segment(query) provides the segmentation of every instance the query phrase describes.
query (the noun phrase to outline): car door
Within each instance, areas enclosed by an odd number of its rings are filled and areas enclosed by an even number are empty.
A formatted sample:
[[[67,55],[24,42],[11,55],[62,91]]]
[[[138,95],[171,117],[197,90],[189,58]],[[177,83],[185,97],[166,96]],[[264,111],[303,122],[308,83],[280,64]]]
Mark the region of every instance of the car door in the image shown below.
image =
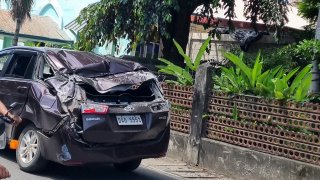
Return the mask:
[[[1,73],[0,82],[0,100],[8,107],[14,102],[19,105],[13,109],[13,113],[19,115],[22,111],[26,102],[28,96],[28,92],[30,88],[34,69],[37,57],[37,53],[30,51],[13,51],[10,53],[10,57],[4,65]],[[7,125],[6,133],[10,139],[12,129],[12,125]]]

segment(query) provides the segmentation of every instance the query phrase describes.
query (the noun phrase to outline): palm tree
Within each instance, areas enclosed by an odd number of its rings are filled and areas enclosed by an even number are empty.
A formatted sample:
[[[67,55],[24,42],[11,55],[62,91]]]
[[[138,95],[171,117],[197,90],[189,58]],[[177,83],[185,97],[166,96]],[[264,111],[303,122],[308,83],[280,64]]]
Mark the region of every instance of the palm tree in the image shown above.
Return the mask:
[[[16,23],[16,27],[14,37],[12,43],[13,46],[17,46],[19,33],[23,23],[24,23],[27,18],[31,19],[31,10],[34,3],[34,0],[4,0],[8,3],[11,10],[10,11],[12,18]]]

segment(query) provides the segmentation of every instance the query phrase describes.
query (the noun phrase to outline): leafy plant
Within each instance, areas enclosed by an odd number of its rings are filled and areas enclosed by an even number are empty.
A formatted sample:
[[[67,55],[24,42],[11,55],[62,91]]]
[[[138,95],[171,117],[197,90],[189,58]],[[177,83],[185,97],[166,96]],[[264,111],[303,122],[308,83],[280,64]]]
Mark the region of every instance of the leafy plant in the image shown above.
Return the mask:
[[[233,108],[232,116],[233,120],[237,120],[236,121],[239,119],[239,115],[236,103]]]
[[[297,48],[294,49],[296,54],[310,63],[314,58],[314,56],[320,56],[320,41],[318,40],[304,40],[297,45]]]
[[[178,53],[171,49],[172,45],[172,38],[177,40],[184,49],[187,47],[190,25],[189,23],[180,23],[190,18],[190,13],[195,11],[196,6],[198,11],[196,20],[206,29],[211,29],[219,23],[219,21],[215,22],[215,25],[200,22],[203,18],[210,19],[215,19],[215,13],[213,13],[216,8],[221,8],[225,10],[225,18],[231,20],[235,18],[235,7],[236,1],[200,0],[189,0],[185,1],[181,0],[141,0],[137,1],[129,0],[102,0],[91,4],[80,12],[80,16],[76,19],[83,28],[79,35],[79,39],[78,43],[81,50],[85,50],[90,51],[98,45],[102,45],[111,41],[116,41],[124,37],[130,40],[131,47],[142,42],[151,41],[159,41],[161,37],[163,44],[163,53],[165,58],[169,59],[177,57]],[[247,19],[251,21],[254,27],[260,20],[273,27],[283,27],[287,21],[287,14],[289,11],[289,1],[270,1],[264,0],[262,1],[250,1],[244,5],[244,14]],[[178,58],[175,60],[182,64],[182,59]],[[228,25],[232,27],[232,23]]]
[[[303,0],[298,3],[299,16],[300,15],[304,18],[308,19],[311,23],[315,24],[318,16],[318,12],[319,2],[318,0]]]
[[[159,58],[159,60],[165,64],[167,64],[164,66],[156,66],[159,68],[159,72],[160,72],[171,75],[176,77],[177,81],[175,81],[179,84],[184,85],[193,85],[194,81],[194,79],[191,73],[195,73],[195,72],[198,68],[201,62],[203,56],[210,42],[211,38],[212,37],[208,37],[205,41],[200,48],[195,59],[193,60],[184,52],[182,47],[174,40],[173,40],[176,47],[179,53],[184,59],[186,66],[185,68],[176,65],[168,60],[167,60],[163,58]]]
[[[231,67],[229,69],[224,67],[221,67],[222,72],[220,76],[215,75],[213,79],[215,83],[214,89],[220,89],[226,92],[236,93],[240,93],[244,92],[247,88],[242,76],[239,68],[235,68]]]
[[[246,88],[246,90],[252,92],[256,94],[262,94],[258,92],[261,88],[259,86],[268,76],[270,72],[271,71],[267,71],[264,73],[262,73],[262,68],[263,60],[259,52],[257,56],[253,67],[253,68],[248,67],[243,61],[243,53],[240,54],[240,56],[236,56],[236,55],[230,52],[223,53],[226,58],[236,65],[236,67],[240,69],[241,71],[242,72],[238,74],[241,76],[242,82],[240,82],[246,84],[241,86]],[[222,69],[223,72],[227,72],[226,69]]]
[[[243,53],[239,56],[234,55],[233,53],[227,52],[224,56],[237,66],[235,67],[241,71],[235,71],[233,67],[228,68],[222,68],[222,73],[220,77],[214,77],[217,87],[224,91],[234,93],[238,93],[249,92],[253,94],[268,97],[274,97],[277,99],[293,99],[299,102],[304,101],[307,97],[309,88],[311,84],[311,65],[306,66],[299,72],[299,67],[296,68],[287,73],[282,66],[278,66],[274,68],[262,72],[263,66],[263,61],[260,52],[257,56],[253,68],[248,67],[243,61]]]

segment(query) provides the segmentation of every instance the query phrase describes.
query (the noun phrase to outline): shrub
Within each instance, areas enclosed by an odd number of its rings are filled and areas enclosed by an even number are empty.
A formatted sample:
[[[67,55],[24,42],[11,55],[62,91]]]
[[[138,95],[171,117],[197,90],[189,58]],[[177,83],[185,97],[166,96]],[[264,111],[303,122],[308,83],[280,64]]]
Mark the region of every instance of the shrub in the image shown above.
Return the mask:
[[[175,45],[178,50],[178,51],[184,58],[185,64],[186,62],[186,67],[184,68],[181,67],[176,65],[170,61],[162,58],[158,59],[165,64],[167,65],[163,66],[156,66],[159,68],[159,72],[171,75],[176,77],[176,81],[169,81],[171,82],[183,85],[192,85],[194,84],[194,80],[193,75],[195,73],[199,66],[201,62],[201,60],[210,42],[211,38],[210,36],[202,45],[199,50],[195,59],[193,60],[185,53],[180,45],[174,40],[173,40]]]
[[[268,70],[280,65],[284,68],[285,71],[288,71],[297,67],[304,67],[311,63],[314,54],[320,56],[320,40],[304,40],[296,44],[292,44],[281,47],[276,47],[266,48],[261,51],[261,55],[264,59],[264,63],[263,70]],[[253,66],[256,53],[257,52],[253,53],[245,52],[243,61],[249,66]],[[240,48],[234,48],[230,51],[235,54],[240,54],[241,52]]]
[[[268,97],[273,97],[280,100],[285,99],[293,99],[299,102],[306,100],[311,82],[311,65],[308,65],[299,72],[300,68],[296,68],[286,74],[283,66],[278,66],[269,70],[263,71],[263,60],[260,53],[257,56],[254,64],[252,68],[246,65],[243,61],[243,53],[239,56],[234,55],[233,53],[228,52],[223,55],[236,66],[236,70],[232,67],[228,68],[222,68],[222,72],[221,76],[215,76],[214,80],[216,84],[215,88],[220,89],[227,92],[234,93],[249,93],[254,95],[258,95]]]

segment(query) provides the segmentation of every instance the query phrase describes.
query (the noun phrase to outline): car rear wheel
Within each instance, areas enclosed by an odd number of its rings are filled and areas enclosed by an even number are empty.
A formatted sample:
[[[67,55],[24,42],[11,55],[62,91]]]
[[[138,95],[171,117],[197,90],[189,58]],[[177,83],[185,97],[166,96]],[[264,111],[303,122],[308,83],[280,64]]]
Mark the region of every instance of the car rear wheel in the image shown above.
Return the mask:
[[[136,169],[140,166],[141,162],[141,159],[136,159],[138,160],[133,160],[122,163],[114,163],[114,167],[119,170],[122,171],[132,171]]]
[[[19,140],[19,144],[18,148],[16,152],[16,158],[18,163],[21,170],[28,172],[34,172],[39,171],[45,168],[47,161],[42,157],[41,152],[41,142],[35,126],[33,125],[29,125],[24,129],[20,135]]]

